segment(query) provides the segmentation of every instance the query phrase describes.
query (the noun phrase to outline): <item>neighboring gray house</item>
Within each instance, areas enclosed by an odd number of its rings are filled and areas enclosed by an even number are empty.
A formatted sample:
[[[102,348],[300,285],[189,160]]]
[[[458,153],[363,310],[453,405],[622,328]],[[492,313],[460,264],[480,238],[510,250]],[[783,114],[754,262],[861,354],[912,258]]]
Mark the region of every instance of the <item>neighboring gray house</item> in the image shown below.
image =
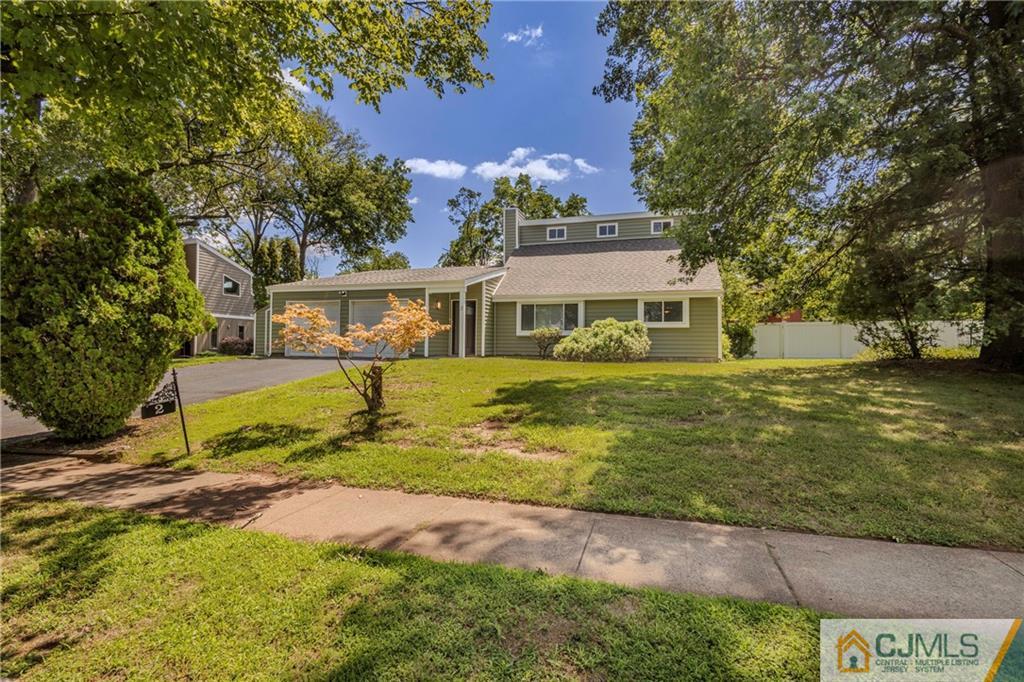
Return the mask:
[[[504,215],[504,261],[503,265],[362,272],[270,286],[270,305],[256,313],[256,354],[305,355],[293,349],[273,347],[280,324],[271,324],[270,315],[282,313],[287,304],[299,302],[321,307],[343,332],[350,323],[376,324],[387,307],[386,296],[390,292],[402,299],[423,299],[437,321],[452,325],[451,332],[440,334],[417,346],[413,356],[536,355],[538,349],[528,333],[538,326],[559,326],[564,334],[600,319],[643,320],[649,328],[652,358],[721,359],[721,282],[716,263],[707,264],[691,279],[682,282],[677,264],[669,259],[680,247],[662,234],[674,218],[648,213],[628,213],[526,221],[519,209],[509,208]]]
[[[225,256],[212,246],[196,238],[189,238],[184,241],[186,261],[190,277],[204,297],[206,310],[216,319],[217,325],[212,330],[194,337],[182,347],[182,355],[192,355],[209,350],[216,350],[220,339],[231,337],[252,339],[255,331],[254,298],[251,272]]]

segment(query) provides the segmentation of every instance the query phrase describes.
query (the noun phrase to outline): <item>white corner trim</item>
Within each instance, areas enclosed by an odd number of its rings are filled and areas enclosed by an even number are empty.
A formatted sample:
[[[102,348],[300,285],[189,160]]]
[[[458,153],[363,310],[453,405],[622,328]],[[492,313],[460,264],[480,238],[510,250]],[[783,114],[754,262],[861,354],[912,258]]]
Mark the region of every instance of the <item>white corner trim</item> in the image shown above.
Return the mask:
[[[641,321],[649,328],[689,328],[690,301],[690,297],[682,297],[669,295],[655,298],[637,298],[637,320]],[[644,304],[652,302],[660,302],[664,303],[666,301],[670,302],[681,301],[683,304],[682,322],[648,322],[644,321]]]
[[[597,239],[613,239],[618,237],[618,222],[604,222],[602,223],[597,223],[595,227],[595,235]],[[609,234],[601,235],[600,232],[602,227],[609,227],[614,228]]]
[[[717,344],[717,352],[719,361],[723,360],[722,335],[722,296],[716,297],[717,303],[717,321],[718,325]]]
[[[577,317],[578,327],[585,327],[585,305],[583,301],[578,299],[561,300],[539,301],[516,301],[516,335],[520,337],[529,337],[532,331],[522,329],[522,316],[521,311],[523,305],[543,305],[560,304],[565,305],[576,303],[577,307]],[[568,336],[572,330],[561,329],[562,336]]]
[[[429,290],[425,290],[425,294],[424,307],[430,319],[433,319],[430,306],[430,294]],[[424,349],[423,354],[424,358],[429,358],[429,346],[430,336],[425,334],[424,341]]]
[[[265,353],[266,357],[270,357],[272,354],[272,329],[273,323],[272,319],[273,313],[273,292],[270,292],[269,302],[266,313],[265,346]]]

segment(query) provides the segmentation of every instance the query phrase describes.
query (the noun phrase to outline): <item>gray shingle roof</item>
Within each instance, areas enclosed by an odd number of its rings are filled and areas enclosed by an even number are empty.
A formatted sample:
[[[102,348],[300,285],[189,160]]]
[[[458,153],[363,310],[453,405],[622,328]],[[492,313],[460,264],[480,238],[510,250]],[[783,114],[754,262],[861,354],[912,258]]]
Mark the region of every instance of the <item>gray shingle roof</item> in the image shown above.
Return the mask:
[[[313,279],[268,287],[269,290],[327,288],[380,284],[385,285],[406,284],[413,285],[439,282],[460,281],[478,275],[502,269],[498,266],[462,266],[454,267],[415,268],[396,270],[380,270],[350,273],[338,276]]]
[[[679,253],[679,247],[673,240],[648,238],[592,242],[546,244],[521,247],[512,253],[507,264],[507,270],[494,295],[504,299],[527,296],[560,296],[654,292],[716,291],[721,289],[721,280],[716,263],[712,262],[701,268],[693,278],[687,281],[677,281],[681,276],[678,263],[669,261],[668,256]]]

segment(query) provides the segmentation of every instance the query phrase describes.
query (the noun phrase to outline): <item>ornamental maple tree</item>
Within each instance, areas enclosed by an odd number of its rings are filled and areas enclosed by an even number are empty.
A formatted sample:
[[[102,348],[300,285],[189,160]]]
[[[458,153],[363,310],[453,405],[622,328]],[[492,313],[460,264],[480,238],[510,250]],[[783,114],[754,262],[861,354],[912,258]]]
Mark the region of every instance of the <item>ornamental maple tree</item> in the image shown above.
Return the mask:
[[[363,399],[369,413],[377,413],[384,407],[383,376],[393,366],[399,357],[411,351],[420,342],[450,328],[434,320],[421,300],[412,300],[403,306],[393,294],[388,294],[389,309],[384,313],[381,322],[369,328],[362,324],[349,325],[346,334],[339,334],[333,331],[333,324],[326,316],[322,308],[311,308],[303,304],[289,304],[283,314],[272,316],[273,322],[285,325],[279,334],[278,347],[286,345],[296,350],[319,354],[329,347],[337,350],[336,359],[347,380]],[[357,365],[350,354],[368,349],[374,350],[369,365]],[[351,372],[345,367],[343,358],[351,363]]]

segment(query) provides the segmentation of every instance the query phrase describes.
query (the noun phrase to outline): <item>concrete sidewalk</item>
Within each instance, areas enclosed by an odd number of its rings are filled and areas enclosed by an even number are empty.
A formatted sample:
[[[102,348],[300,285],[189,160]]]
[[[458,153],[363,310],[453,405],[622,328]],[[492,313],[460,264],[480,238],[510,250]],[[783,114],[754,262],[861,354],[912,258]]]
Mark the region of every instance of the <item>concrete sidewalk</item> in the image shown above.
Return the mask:
[[[303,539],[335,541],[410,552],[440,560],[493,563],[630,585],[792,604],[853,616],[872,617],[1019,617],[1024,614],[1024,553],[912,545],[607,514],[456,498],[301,483],[273,477],[147,468],[58,457],[46,458],[14,455],[3,457],[2,490],[71,499],[90,504],[221,523]]]

